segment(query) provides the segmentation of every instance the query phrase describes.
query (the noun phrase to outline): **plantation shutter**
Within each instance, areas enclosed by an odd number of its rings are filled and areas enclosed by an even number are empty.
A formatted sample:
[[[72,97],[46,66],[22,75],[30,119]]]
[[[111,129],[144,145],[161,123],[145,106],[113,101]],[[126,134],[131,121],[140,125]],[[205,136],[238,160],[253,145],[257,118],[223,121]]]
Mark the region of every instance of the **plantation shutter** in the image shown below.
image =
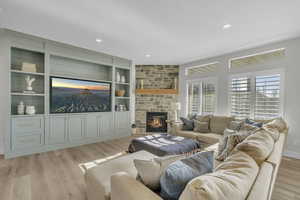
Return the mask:
[[[250,82],[251,82],[249,77],[241,77],[237,78],[233,78],[231,82],[231,88],[230,86],[231,96],[231,115],[234,116],[239,119],[242,119],[250,117],[251,113],[251,87]]]
[[[255,109],[254,114],[256,119],[271,119],[279,116],[280,114],[280,74],[275,74],[277,75],[263,76],[256,76],[255,81],[256,94],[255,101]]]
[[[200,113],[201,99],[201,89],[200,84],[194,83],[190,83],[188,86],[188,108],[189,114],[196,114]]]
[[[202,114],[212,114],[214,113],[215,105],[215,85],[211,83],[203,83],[202,86]]]

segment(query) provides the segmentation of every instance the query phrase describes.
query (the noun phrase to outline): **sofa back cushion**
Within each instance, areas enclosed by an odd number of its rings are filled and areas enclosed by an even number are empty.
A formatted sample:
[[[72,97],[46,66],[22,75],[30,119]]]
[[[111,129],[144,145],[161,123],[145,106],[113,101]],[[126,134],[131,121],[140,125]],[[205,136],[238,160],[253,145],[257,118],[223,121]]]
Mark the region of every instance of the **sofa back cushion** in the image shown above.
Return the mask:
[[[210,121],[210,128],[211,132],[220,134],[224,134],[223,133],[225,129],[226,128],[230,125],[231,121],[235,120],[234,119],[234,117],[222,116],[211,116]]]
[[[259,165],[267,159],[273,150],[274,144],[274,140],[272,136],[271,136],[269,132],[263,129],[259,129],[253,134],[249,136],[242,142],[236,146],[237,150],[243,151],[253,158]]]
[[[251,157],[245,153],[240,151],[235,151],[226,161],[222,163],[216,168],[214,173],[204,175],[198,177],[194,179],[188,183],[185,189],[180,197],[180,200],[197,200],[201,199],[214,200],[233,200],[245,200],[258,174],[259,168],[255,161]]]

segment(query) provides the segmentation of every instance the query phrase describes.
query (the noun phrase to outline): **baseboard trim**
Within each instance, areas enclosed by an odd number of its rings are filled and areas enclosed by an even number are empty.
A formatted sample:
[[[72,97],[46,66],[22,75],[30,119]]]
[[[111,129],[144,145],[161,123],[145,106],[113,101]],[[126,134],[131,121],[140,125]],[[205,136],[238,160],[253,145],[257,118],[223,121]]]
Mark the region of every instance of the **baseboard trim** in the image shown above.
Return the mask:
[[[293,158],[298,159],[300,159],[300,153],[289,151],[285,151],[283,154],[284,156]]]

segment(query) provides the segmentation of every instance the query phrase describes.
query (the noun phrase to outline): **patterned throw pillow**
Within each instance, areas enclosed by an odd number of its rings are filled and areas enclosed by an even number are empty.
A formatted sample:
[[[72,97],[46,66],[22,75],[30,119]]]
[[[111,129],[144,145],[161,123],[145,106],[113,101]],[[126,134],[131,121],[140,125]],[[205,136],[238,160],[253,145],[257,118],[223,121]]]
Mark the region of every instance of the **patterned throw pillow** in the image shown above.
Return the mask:
[[[238,133],[234,130],[228,129],[227,128],[224,130],[223,137],[219,139],[218,154],[216,155],[220,156],[226,147],[229,134],[230,135]]]
[[[180,117],[180,119],[182,122],[183,123],[182,130],[193,131],[194,127],[194,121],[187,118]]]
[[[226,136],[227,138],[227,143],[225,148],[221,154],[216,157],[216,160],[220,161],[224,161],[231,153],[235,147],[237,145],[247,138],[251,133],[252,132],[239,132],[235,134],[233,134]]]
[[[194,131],[196,132],[205,133],[209,133],[210,131],[209,126],[209,122],[203,122],[196,120],[194,120]]]
[[[232,130],[239,131],[242,127],[244,123],[244,121],[232,120],[234,121],[231,121],[228,127],[228,128]]]

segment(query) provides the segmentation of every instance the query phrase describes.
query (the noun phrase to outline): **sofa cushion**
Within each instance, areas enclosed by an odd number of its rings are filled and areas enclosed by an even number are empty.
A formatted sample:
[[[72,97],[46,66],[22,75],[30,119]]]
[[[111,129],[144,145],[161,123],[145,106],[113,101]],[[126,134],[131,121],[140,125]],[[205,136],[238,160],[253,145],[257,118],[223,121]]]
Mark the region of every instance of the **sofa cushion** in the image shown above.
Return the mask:
[[[222,135],[214,133],[197,133],[196,138],[198,141],[203,142],[209,144],[213,144],[218,143],[220,138],[222,138]]]
[[[266,131],[262,129],[260,129],[253,134],[249,136],[241,143],[236,147],[237,149],[246,153],[252,157],[259,165],[267,159],[273,150],[274,144],[274,140],[270,134]]]
[[[180,200],[187,200],[185,199],[194,200],[204,199],[211,200],[231,199],[238,200],[245,200],[258,174],[259,168],[255,161],[251,157],[245,153],[240,151],[235,151],[227,160],[219,165],[216,169],[214,173],[204,175],[198,177],[194,179],[188,183],[185,189],[180,197]]]
[[[197,137],[199,134],[199,133],[192,131],[190,131],[178,130],[176,135],[179,136],[185,137],[193,139],[197,139]]]
[[[183,124],[182,126],[182,130],[184,130],[193,131],[194,127],[194,121],[187,118],[180,117],[180,121],[181,120]]]
[[[203,122],[196,120],[194,120],[194,130],[192,131],[203,133],[209,133],[210,131],[209,126],[209,122]]]
[[[184,156],[182,155],[171,155],[173,156],[168,156],[155,158],[148,160],[134,159],[133,161],[136,169],[138,173],[138,178],[142,183],[148,187],[153,190],[157,190],[158,189],[160,185],[159,183],[161,175],[167,166],[171,163],[176,161],[177,160],[184,158]]]
[[[212,116],[210,120],[210,128],[211,132],[221,134],[223,134],[224,130],[229,126],[230,122],[234,120],[234,118],[233,117],[221,116]]]
[[[180,195],[184,189],[187,183],[194,178],[213,171],[213,157],[214,151],[209,151],[207,152],[203,152],[197,153],[189,157],[182,159],[170,164],[162,175],[160,180],[161,190],[160,195],[165,199],[178,199]]]
[[[212,116],[213,115],[200,115],[196,116],[195,120],[202,122],[208,122],[209,123]]]
[[[87,195],[89,200],[96,200],[94,199],[104,200],[109,199],[110,195],[110,191],[111,187],[110,178],[112,174],[122,171],[128,173],[130,176],[135,178],[137,176],[137,172],[134,166],[133,159],[151,159],[157,156],[145,151],[141,151],[134,153],[125,155],[102,163],[95,167],[88,169],[85,174],[85,180],[87,187]]]
[[[276,118],[278,119],[275,119],[270,122],[263,125],[263,129],[264,129],[269,132],[275,141],[277,141],[279,138],[280,132],[285,132],[283,131],[287,130],[287,125],[285,121],[281,118]]]

